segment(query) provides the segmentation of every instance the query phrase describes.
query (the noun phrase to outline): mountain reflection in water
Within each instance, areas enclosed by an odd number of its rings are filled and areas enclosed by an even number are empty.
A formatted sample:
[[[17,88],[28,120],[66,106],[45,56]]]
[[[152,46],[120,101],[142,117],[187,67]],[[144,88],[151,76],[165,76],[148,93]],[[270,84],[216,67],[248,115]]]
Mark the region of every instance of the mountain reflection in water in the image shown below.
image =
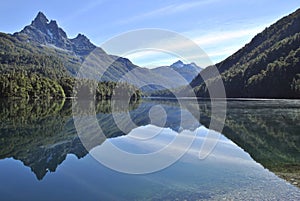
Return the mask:
[[[180,108],[176,101],[158,100],[144,100],[132,104],[129,108],[121,107],[113,111],[120,113],[129,113],[132,120],[138,127],[125,133],[118,128],[113,119],[111,105],[116,103],[109,101],[100,101],[95,104],[98,122],[109,141],[96,141],[86,150],[77,134],[72,117],[72,105],[70,101],[29,102],[18,100],[1,100],[0,105],[1,120],[0,131],[0,159],[12,158],[21,161],[33,171],[38,180],[42,180],[48,172],[55,172],[67,157],[68,154],[74,154],[78,158],[82,158],[88,155],[88,151],[95,151],[106,143],[110,142],[124,150],[135,153],[149,153],[159,150],[187,128],[181,128],[179,116],[183,114],[193,114],[195,108],[200,107],[200,122],[189,125],[189,130],[196,133],[196,139],[188,152],[175,166],[176,167],[188,162],[194,164],[205,173],[201,176],[206,177],[212,176],[209,172],[209,166],[214,167],[213,163],[239,164],[235,168],[231,167],[227,170],[241,173],[238,167],[243,166],[248,168],[260,169],[259,165],[252,160],[253,159],[279,176],[296,185],[299,181],[300,170],[300,102],[295,100],[243,101],[228,101],[227,116],[223,133],[213,153],[205,160],[198,160],[197,154],[205,136],[210,122],[211,107],[209,101],[200,100],[197,106],[187,100],[185,106]],[[160,105],[166,111],[167,117],[164,129],[154,124],[148,116],[150,109],[155,105]],[[131,136],[146,132],[150,133],[156,129],[160,129],[162,133],[147,141],[138,142]],[[266,177],[265,173],[257,171],[253,177],[257,177],[262,174]],[[162,171],[168,176],[168,170]],[[209,198],[208,194],[196,196],[203,196]],[[229,186],[234,187],[233,180]],[[218,174],[214,176],[222,177]],[[271,185],[274,178],[270,182]]]

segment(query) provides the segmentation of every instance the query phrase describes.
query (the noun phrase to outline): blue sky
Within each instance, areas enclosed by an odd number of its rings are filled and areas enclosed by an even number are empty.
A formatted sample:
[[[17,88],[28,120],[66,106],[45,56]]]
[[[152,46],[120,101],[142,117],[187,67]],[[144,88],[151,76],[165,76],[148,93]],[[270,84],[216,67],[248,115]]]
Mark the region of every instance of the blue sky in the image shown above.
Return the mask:
[[[70,38],[74,37],[79,33],[83,33],[94,43],[99,46],[107,40],[115,36],[131,30],[146,28],[157,28],[171,30],[191,39],[199,45],[209,56],[213,62],[219,62],[236,51],[250,41],[252,37],[282,17],[300,8],[300,0],[294,0],[197,0],[176,1],[167,0],[163,1],[157,0],[148,1],[144,0],[137,1],[137,0],[116,1],[112,0],[87,0],[83,1],[67,0],[54,0],[50,1],[32,0],[23,1],[11,0],[8,1],[2,0],[0,10],[0,32],[12,33],[21,30],[25,25],[29,24],[36,15],[38,11],[42,11],[49,19],[55,19],[58,23],[67,33]],[[134,63],[143,66],[151,67],[170,64],[178,59],[165,53],[153,52],[148,51],[127,55]]]

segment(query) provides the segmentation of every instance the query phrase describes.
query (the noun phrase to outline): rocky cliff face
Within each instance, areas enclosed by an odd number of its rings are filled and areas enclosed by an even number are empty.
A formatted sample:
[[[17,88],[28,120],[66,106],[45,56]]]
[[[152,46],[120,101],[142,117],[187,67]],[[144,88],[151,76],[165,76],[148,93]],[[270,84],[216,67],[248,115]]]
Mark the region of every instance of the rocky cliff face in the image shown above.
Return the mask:
[[[76,38],[70,40],[72,44],[72,47],[73,51],[79,55],[86,55],[90,53],[90,52],[96,48],[96,46],[90,42],[90,41],[86,36],[82,34],[78,34]]]
[[[18,37],[23,37],[27,38],[28,42],[34,42],[39,44],[48,45],[52,45],[56,47],[71,51],[81,56],[86,55],[96,48],[96,46],[92,44],[88,38],[81,34],[79,34],[75,39],[69,39],[63,29],[59,27],[56,21],[54,20],[49,21],[45,15],[41,12],[39,12],[35,19],[32,22],[32,23],[19,32],[13,34]]]

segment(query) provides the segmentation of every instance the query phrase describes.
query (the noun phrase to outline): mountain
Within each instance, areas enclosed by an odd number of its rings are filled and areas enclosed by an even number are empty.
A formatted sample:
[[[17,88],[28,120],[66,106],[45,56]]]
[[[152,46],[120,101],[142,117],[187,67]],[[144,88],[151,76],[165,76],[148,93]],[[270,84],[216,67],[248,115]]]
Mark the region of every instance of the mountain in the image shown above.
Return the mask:
[[[281,19],[257,35],[247,44],[241,49],[220,63],[216,64],[221,76],[213,75],[211,66],[204,69],[190,84],[199,97],[208,97],[209,95],[206,84],[213,86],[219,79],[223,80],[226,91],[227,97],[271,98],[300,98],[300,15],[300,8],[297,11]],[[204,83],[202,76],[207,78]]]
[[[202,70],[201,67],[197,66],[195,63],[185,64],[180,60],[178,60],[178,61],[169,66],[163,66],[152,69],[152,71],[162,75],[168,75],[166,72],[169,70],[173,70],[180,74],[187,82],[191,82],[199,73]]]
[[[71,39],[68,38],[66,33],[62,28],[58,27],[57,22],[54,20],[49,21],[45,15],[41,12],[39,12],[36,17],[31,23],[31,24],[27,26],[22,30],[14,34],[18,39],[25,37],[28,42],[33,42],[39,44],[48,45],[52,45],[59,48],[73,52],[81,56],[88,54],[96,48],[96,46],[90,42],[88,38],[82,34],[78,34],[77,38]]]
[[[2,80],[6,81],[7,74],[16,73],[18,77],[26,77],[26,74],[37,74],[47,78],[53,79],[60,83],[63,77],[73,80],[79,70],[84,62],[91,64],[92,67],[88,69],[88,73],[99,81],[109,81],[116,82],[120,81],[129,83],[139,87],[145,91],[153,91],[158,89],[173,88],[186,85],[185,77],[189,82],[195,74],[196,69],[196,65],[192,64],[186,65],[180,68],[174,67],[175,71],[171,69],[162,71],[143,68],[133,64],[129,59],[107,54],[104,50],[94,45],[87,37],[82,34],[78,34],[76,38],[69,38],[64,30],[58,26],[57,22],[53,20],[49,21],[43,13],[40,11],[30,25],[24,27],[24,29],[11,35],[11,34],[0,33],[0,71],[4,77]],[[71,90],[71,83],[75,82],[68,80],[63,82],[62,89],[68,88],[69,93]],[[0,89],[0,91],[6,91],[13,87],[9,87],[4,89]],[[20,86],[17,86],[16,93],[9,94],[18,94]],[[30,96],[25,94],[24,96]]]

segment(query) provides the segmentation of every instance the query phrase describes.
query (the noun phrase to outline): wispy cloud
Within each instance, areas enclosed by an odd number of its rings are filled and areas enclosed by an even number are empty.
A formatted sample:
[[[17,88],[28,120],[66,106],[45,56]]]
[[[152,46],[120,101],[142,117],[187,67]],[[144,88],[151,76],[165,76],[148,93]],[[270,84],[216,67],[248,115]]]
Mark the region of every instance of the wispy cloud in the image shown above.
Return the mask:
[[[197,1],[182,3],[173,4],[160,8],[144,13],[119,21],[119,24],[125,24],[134,22],[155,17],[159,17],[167,15],[171,15],[177,13],[189,10],[190,9],[195,8],[218,1],[219,0],[204,0],[200,1]]]
[[[193,37],[192,40],[196,42],[199,46],[205,46],[209,45],[210,46],[214,44],[217,44],[228,41],[233,39],[240,38],[247,36],[253,36],[258,33],[264,29],[264,26],[260,27],[257,27],[239,30],[240,29],[237,29],[229,31],[216,31],[203,35],[197,37]],[[191,35],[196,35],[192,33]]]
[[[255,27],[250,27],[247,29],[240,29],[236,28],[236,29],[229,31],[212,32],[198,37],[193,37],[192,40],[198,45],[207,53],[209,57],[213,62],[214,63],[219,62],[232,54],[241,48],[247,43],[257,34],[262,31],[266,27],[264,26],[259,26]]]
[[[215,31],[199,36],[196,35],[199,34],[199,31],[195,30],[185,34],[191,36],[197,36],[195,37],[188,37],[195,43],[188,43],[183,40],[179,40],[175,43],[171,43],[171,44],[166,41],[159,41],[160,45],[162,49],[154,50],[139,50],[138,52],[134,52],[127,55],[126,56],[135,63],[139,65],[150,67],[165,65],[169,65],[176,60],[180,59],[186,62],[196,62],[199,66],[205,67],[214,63],[218,62],[223,59],[232,54],[249,42],[251,38],[264,29],[264,26],[263,26],[239,30],[241,29],[237,29],[230,31],[220,31],[222,32]],[[196,52],[192,52],[185,58],[181,58],[175,54],[172,54],[172,52],[176,52],[183,49],[187,50],[192,49],[196,43],[206,54],[200,55]],[[164,46],[167,46],[170,52],[164,52],[163,49]],[[204,63],[197,63],[197,61],[201,61]],[[207,55],[211,59],[207,60]]]

